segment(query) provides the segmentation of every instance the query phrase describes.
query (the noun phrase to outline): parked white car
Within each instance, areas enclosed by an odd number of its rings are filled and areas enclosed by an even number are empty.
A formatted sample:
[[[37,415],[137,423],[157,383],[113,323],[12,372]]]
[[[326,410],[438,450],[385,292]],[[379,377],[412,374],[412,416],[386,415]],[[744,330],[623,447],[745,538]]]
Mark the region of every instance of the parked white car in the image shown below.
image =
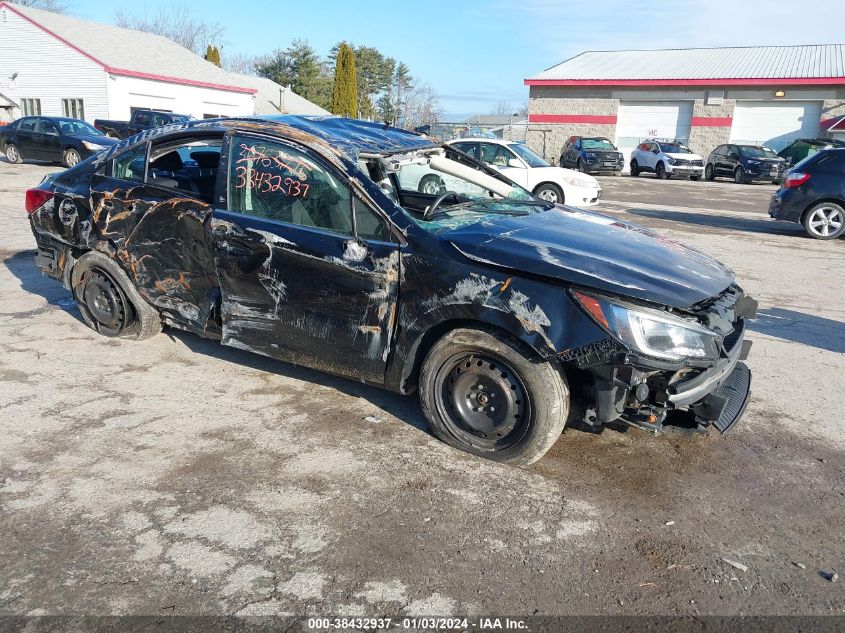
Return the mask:
[[[653,172],[658,179],[668,178],[673,175],[689,176],[690,180],[696,181],[701,179],[704,172],[704,159],[690,150],[682,143],[676,140],[650,139],[642,143],[632,152],[630,162],[630,175],[637,176],[643,172]]]
[[[553,166],[523,144],[499,139],[477,138],[462,138],[446,142],[457,149],[497,169],[512,180],[544,200],[580,207],[586,207],[598,204],[601,196],[601,188],[597,180],[591,176],[574,170]],[[426,182],[420,183],[422,187],[428,186],[431,190],[423,192],[433,194],[439,192],[443,183],[436,182],[430,177]]]

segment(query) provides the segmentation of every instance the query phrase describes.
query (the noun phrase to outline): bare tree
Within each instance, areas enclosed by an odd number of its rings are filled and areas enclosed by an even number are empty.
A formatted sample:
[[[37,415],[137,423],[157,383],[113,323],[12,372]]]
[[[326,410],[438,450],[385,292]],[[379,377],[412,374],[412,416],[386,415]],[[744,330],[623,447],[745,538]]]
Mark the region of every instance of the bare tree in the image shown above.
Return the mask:
[[[59,0],[11,0],[11,3],[26,7],[30,7],[63,14],[67,14],[71,12],[68,4]]]
[[[257,75],[256,68],[258,60],[255,56],[240,54],[226,54],[224,53],[221,60],[222,66],[226,71],[247,75]]]
[[[410,88],[403,96],[401,121],[405,129],[412,129],[427,124],[434,124],[442,115],[442,111],[437,93],[427,84],[414,82]]]
[[[491,109],[490,114],[496,116],[510,116],[515,112],[511,103],[503,100],[504,101],[499,101],[493,105]]]
[[[194,16],[187,4],[162,6],[156,15],[130,15],[118,9],[115,13],[115,22],[117,26],[146,32],[166,37],[198,55],[202,56],[209,44],[219,44],[224,33],[224,27],[218,23],[207,22]]]

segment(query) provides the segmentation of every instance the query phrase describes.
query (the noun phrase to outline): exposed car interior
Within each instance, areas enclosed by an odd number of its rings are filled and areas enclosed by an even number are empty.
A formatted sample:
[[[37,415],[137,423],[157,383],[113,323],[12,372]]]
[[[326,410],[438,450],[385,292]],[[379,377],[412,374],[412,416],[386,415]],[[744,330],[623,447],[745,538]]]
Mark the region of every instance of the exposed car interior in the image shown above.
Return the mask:
[[[147,176],[149,184],[182,190],[198,196],[205,202],[212,203],[216,178],[219,166],[222,141],[221,137],[199,139],[194,138],[177,143],[171,143],[163,145],[153,145],[150,152],[150,160]]]

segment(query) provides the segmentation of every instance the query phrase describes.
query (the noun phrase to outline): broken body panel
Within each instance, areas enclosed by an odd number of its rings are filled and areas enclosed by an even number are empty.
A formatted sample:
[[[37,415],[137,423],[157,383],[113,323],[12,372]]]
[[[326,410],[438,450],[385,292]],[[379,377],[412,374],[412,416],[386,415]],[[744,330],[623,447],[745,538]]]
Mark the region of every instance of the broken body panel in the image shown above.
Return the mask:
[[[335,118],[278,117],[193,122],[146,131],[41,184],[54,195],[30,214],[42,269],[72,289],[72,266],[86,251],[96,250],[113,258],[166,323],[244,349],[406,393],[414,391],[424,353],[448,330],[473,324],[496,328],[530,347],[541,358],[556,363],[574,386],[588,424],[601,425],[618,419],[656,431],[669,410],[689,407],[701,424],[716,423],[723,431],[739,417],[747,401],[749,377],[740,360],[748,352],[743,340],[745,319],[754,317],[754,306],[734,283],[732,272],[711,258],[644,228],[564,206],[525,216],[487,214],[452,228],[414,218],[360,166],[362,158],[432,150],[437,145],[425,137],[380,125]],[[310,165],[343,180],[354,201],[376,217],[386,230],[377,237],[360,238],[353,208],[351,235],[249,215],[231,209],[231,175],[240,156],[231,146],[234,134],[285,145]],[[719,336],[719,358],[675,362],[642,356],[608,332],[572,295],[579,287],[632,301],[707,325]],[[173,180],[151,178],[151,160],[140,182],[119,177],[112,171],[113,159],[144,146],[148,160],[158,143],[195,138],[220,140],[220,159],[211,196],[174,191]],[[480,164],[472,167],[505,183],[503,176]],[[250,184],[255,195],[272,185]]]

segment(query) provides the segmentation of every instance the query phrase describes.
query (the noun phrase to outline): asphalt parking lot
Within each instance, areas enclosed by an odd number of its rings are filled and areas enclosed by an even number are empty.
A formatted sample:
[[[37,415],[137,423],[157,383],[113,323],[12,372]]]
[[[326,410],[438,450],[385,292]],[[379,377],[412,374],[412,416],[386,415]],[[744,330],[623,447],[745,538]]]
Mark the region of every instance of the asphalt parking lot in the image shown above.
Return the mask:
[[[744,418],[727,436],[605,431],[600,436],[568,429],[544,459],[526,470],[496,465],[449,448],[429,435],[415,396],[406,398],[243,352],[170,329],[145,343],[106,339],[86,327],[68,292],[35,270],[33,243],[23,206],[23,191],[56,167],[0,163],[0,556],[0,614],[121,614],[470,615],[509,614],[845,614],[845,581],[829,582],[820,572],[845,574],[845,292],[845,241],[821,242],[805,237],[801,226],[771,222],[765,212],[773,186],[604,176],[601,211],[657,229],[716,256],[735,269],[744,288],[760,302],[760,318],[751,326],[753,398]],[[747,566],[745,572],[722,561],[723,556]]]

